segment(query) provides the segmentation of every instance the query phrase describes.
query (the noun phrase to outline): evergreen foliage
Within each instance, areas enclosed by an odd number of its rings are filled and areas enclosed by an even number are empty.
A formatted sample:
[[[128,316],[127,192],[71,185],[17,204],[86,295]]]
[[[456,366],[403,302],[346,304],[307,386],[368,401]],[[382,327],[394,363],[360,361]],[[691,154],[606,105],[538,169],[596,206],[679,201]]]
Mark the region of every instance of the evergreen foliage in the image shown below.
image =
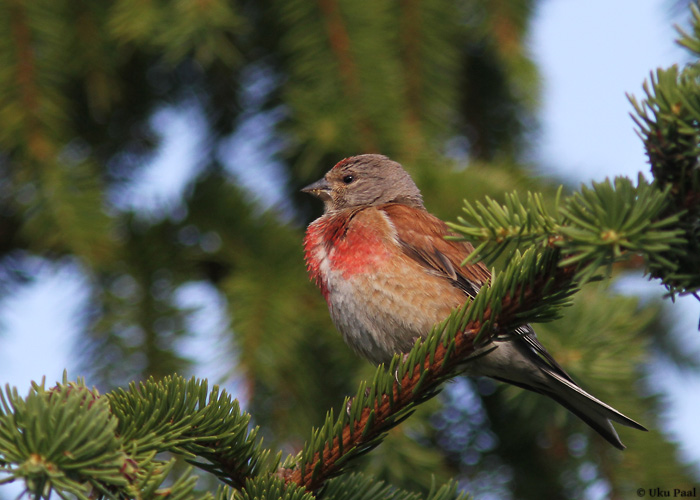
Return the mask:
[[[0,395],[0,484],[21,483],[32,498],[312,499],[457,499],[487,491],[504,498],[581,498],[591,485],[606,489],[610,498],[628,498],[639,487],[689,488],[698,481],[673,442],[657,430],[662,399],[643,382],[647,362],[657,354],[680,360],[678,342],[659,318],[659,304],[646,306],[591,282],[632,270],[660,280],[671,296],[696,293],[700,284],[700,92],[697,62],[654,72],[641,102],[631,98],[654,180],[620,178],[584,186],[572,193],[529,177],[523,161],[537,94],[537,74],[524,43],[535,1],[450,0],[357,2],[352,0],[175,1],[101,3],[61,0],[0,2],[0,293],[10,293],[25,282],[35,259],[76,264],[92,287],[77,348],[85,370],[101,390],[65,379],[52,388],[35,384],[24,398],[12,387]],[[301,247],[302,229],[319,208],[295,192],[344,156],[374,150],[392,156],[412,171],[431,211],[450,220],[465,196],[465,214],[451,228],[477,246],[475,256],[496,267],[491,283],[390,366],[374,368],[352,357],[331,325],[324,302],[305,276]],[[534,321],[540,338],[566,369],[590,391],[654,430],[648,433],[619,430],[629,449],[621,455],[552,403],[510,387],[499,391],[488,381],[468,381],[459,375],[490,335]],[[119,203],[158,148],[153,115],[165,109],[201,116],[199,153],[185,195],[171,207],[147,214]],[[229,328],[216,339],[227,347],[220,360],[243,380],[235,393],[176,375],[191,370],[191,359],[177,345],[190,335],[192,313],[177,302],[178,289],[190,283],[205,283],[225,299]],[[700,9],[692,7],[693,29],[678,42],[700,56]],[[258,147],[255,163],[236,154],[235,146],[253,141]],[[270,191],[293,193],[276,206]]]

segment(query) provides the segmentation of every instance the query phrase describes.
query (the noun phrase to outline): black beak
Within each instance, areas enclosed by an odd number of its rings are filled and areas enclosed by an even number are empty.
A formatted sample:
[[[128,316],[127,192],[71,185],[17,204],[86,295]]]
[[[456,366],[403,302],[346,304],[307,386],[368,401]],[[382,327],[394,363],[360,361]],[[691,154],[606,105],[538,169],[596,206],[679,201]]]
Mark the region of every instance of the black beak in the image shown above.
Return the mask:
[[[323,178],[301,189],[301,192],[308,193],[321,199],[326,200],[330,199],[330,194],[331,188],[329,184],[325,178]]]

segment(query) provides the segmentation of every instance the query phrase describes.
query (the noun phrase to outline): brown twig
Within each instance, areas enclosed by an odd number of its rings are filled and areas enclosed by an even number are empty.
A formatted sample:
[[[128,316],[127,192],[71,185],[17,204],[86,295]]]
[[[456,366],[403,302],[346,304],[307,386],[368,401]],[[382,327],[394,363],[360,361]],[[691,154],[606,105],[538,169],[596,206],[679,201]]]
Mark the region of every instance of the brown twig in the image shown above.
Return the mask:
[[[22,117],[24,129],[27,139],[27,151],[32,158],[40,162],[46,161],[54,151],[40,117],[40,104],[35,51],[33,47],[33,37],[23,2],[11,2],[9,11],[10,17],[11,32],[16,50],[16,81],[22,110],[24,114]]]
[[[403,76],[405,83],[405,94],[404,107],[406,111],[405,120],[405,135],[403,156],[406,161],[412,162],[424,147],[421,123],[423,116],[423,70],[421,56],[421,46],[422,42],[420,0],[401,0],[401,58],[403,70]]]
[[[357,67],[351,51],[350,37],[342,18],[340,7],[336,0],[317,0],[325,22],[330,46],[338,64],[341,82],[344,91],[348,99],[352,104],[351,109],[362,143],[363,149],[368,152],[378,150],[374,138],[376,134],[367,116],[361,93],[360,79]]]

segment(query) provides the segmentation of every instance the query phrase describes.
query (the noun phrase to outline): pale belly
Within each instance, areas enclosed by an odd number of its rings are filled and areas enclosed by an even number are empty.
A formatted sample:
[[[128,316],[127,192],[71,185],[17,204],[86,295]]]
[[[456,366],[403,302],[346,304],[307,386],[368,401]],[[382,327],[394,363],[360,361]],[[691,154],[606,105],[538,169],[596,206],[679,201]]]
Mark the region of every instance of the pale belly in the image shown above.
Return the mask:
[[[334,323],[348,344],[359,354],[375,363],[389,362],[394,354],[408,352],[418,338],[426,336],[435,324],[448,316],[452,309],[462,304],[451,291],[445,296],[445,287],[453,288],[446,281],[428,274],[416,265],[398,266],[392,262],[386,262],[377,268],[345,277],[340,273],[328,275],[328,306]]]

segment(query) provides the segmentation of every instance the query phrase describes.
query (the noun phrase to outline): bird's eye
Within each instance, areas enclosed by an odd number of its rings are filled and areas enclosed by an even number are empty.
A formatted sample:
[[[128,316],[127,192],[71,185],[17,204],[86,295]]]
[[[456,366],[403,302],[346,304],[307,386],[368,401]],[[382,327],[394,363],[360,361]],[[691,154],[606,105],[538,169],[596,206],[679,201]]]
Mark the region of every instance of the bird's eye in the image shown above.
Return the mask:
[[[352,175],[345,175],[342,180],[345,184],[349,184],[353,182],[355,179],[356,178]]]

